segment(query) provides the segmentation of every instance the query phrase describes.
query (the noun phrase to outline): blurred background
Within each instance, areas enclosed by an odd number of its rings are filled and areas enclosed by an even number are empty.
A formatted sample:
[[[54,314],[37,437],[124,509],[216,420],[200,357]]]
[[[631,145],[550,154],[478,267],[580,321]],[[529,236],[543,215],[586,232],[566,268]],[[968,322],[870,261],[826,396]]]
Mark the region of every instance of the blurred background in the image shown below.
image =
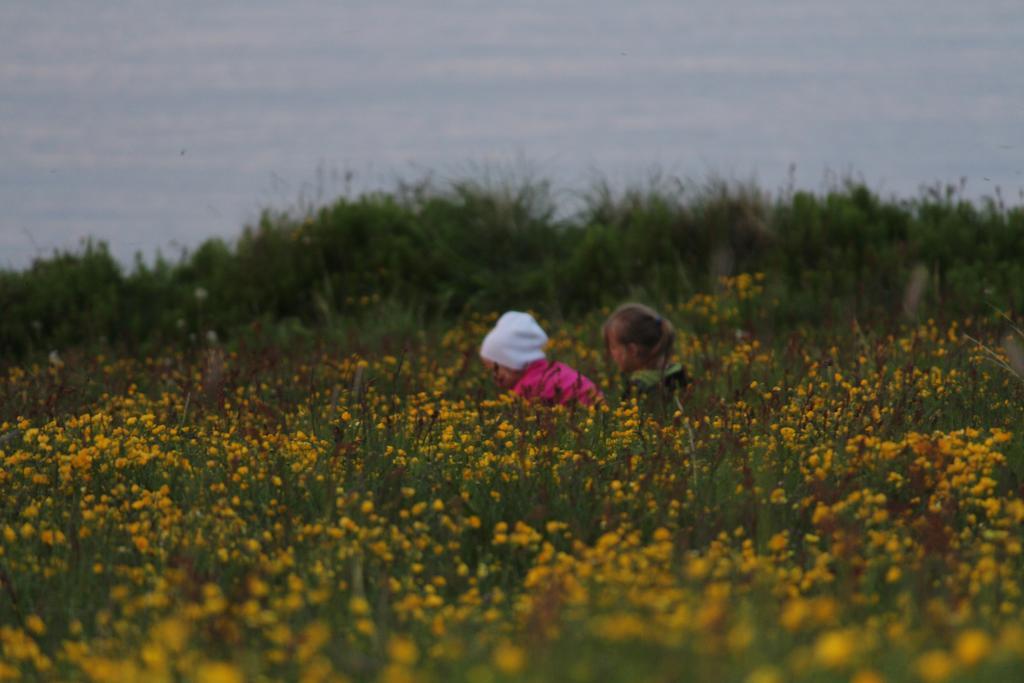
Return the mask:
[[[816,191],[841,177],[854,177],[882,195],[913,196],[930,183],[962,183],[967,197],[991,195],[997,186],[1015,204],[1024,185],[1024,8],[1018,0],[836,0],[640,2],[369,2],[178,1],[160,6],[109,0],[6,0],[0,14],[0,268],[22,268],[56,248],[76,248],[85,235],[108,241],[117,260],[128,264],[136,252],[174,256],[209,236],[235,236],[263,210],[326,203],[340,194],[394,187],[399,179],[472,177],[499,168],[550,179],[570,191],[604,177],[613,187],[657,170],[689,180],[715,176],[754,182],[770,192],[790,184]]]

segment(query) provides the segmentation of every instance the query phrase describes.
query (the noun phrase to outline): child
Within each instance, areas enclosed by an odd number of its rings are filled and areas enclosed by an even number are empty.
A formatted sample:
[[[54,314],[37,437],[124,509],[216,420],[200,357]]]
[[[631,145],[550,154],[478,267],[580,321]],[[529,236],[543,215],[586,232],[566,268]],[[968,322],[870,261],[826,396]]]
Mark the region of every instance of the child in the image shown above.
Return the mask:
[[[562,363],[547,360],[544,352],[547,336],[534,319],[528,313],[509,311],[501,316],[493,329],[486,335],[480,350],[481,359],[492,370],[495,383],[503,389],[511,391],[528,400],[538,400],[544,403],[568,405],[574,403],[588,405],[603,397],[594,383],[577,371]]]
[[[621,371],[627,374],[629,389],[641,395],[656,395],[667,398],[690,383],[684,367],[678,362],[669,363],[672,353],[676,334],[671,323],[649,307],[634,302],[621,306],[612,313],[603,326],[604,341],[609,354]]]

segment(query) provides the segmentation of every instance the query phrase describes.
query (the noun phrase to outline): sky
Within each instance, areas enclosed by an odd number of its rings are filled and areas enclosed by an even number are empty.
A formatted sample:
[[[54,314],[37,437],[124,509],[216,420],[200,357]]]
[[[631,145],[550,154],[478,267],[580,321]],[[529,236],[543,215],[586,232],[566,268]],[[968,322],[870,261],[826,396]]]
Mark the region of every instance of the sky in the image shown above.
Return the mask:
[[[839,177],[853,176],[886,195],[915,197],[925,185],[965,182],[971,199],[1001,193],[1010,203],[1024,203],[1024,4],[1017,0],[810,0],[566,1],[242,1],[4,0],[0,10],[0,268],[21,268],[57,249],[74,249],[87,237],[104,240],[123,262],[160,251],[170,258],[212,236],[232,238],[265,209],[284,210],[328,202],[340,194],[394,187],[399,180],[465,178],[492,168],[552,179],[558,189],[581,189],[598,176],[620,184],[641,181],[655,171],[698,182],[712,176],[755,181],[771,192],[790,182],[818,192]]]

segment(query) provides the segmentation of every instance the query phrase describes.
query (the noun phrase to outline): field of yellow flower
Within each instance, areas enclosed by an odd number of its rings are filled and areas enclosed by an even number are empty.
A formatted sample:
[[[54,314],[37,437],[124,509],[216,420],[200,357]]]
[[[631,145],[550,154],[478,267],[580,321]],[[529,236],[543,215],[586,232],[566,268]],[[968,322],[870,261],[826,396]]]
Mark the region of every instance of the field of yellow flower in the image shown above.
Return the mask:
[[[45,364],[6,368],[0,383],[0,680],[301,681],[795,681],[1007,681],[1024,679],[1024,385],[963,336],[995,339],[990,322],[922,323],[764,334],[736,328],[764,307],[758,278],[743,276],[667,311],[683,330],[677,351],[697,381],[679,403],[657,414],[624,398],[600,348],[600,313],[572,325],[548,321],[552,356],[577,366],[601,385],[609,400],[593,408],[537,408],[497,394],[476,360],[476,347],[493,318],[467,320],[441,336],[426,332],[409,337],[172,351],[140,359],[66,355]]]

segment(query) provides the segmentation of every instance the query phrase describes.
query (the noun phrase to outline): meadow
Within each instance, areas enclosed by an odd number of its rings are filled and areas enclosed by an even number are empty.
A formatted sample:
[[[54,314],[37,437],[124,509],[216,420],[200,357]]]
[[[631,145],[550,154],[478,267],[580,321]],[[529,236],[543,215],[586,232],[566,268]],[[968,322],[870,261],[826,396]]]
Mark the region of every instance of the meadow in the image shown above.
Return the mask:
[[[963,200],[957,187],[930,188],[914,199],[883,198],[852,182],[815,194],[786,188],[773,196],[751,186],[660,180],[620,192],[596,184],[565,214],[550,184],[421,183],[290,212],[267,212],[234,242],[213,239],[177,259],[119,265],[101,243],[38,259],[28,270],[0,274],[0,680],[303,681],[832,681],[1007,681],[1023,675],[1024,353],[1017,314],[1024,300],[1024,210],[995,197],[977,204]],[[551,335],[550,354],[597,380],[608,400],[591,409],[529,406],[496,391],[477,359],[479,341],[502,309],[532,306]],[[626,298],[653,302],[682,330],[675,350],[696,381],[677,403],[659,411],[631,401],[601,348],[600,326],[610,307]]]
[[[1024,384],[1001,346],[1006,321],[989,307],[976,315],[916,319],[894,315],[866,325],[853,316],[826,326],[779,327],[778,273],[728,276],[663,308],[681,330],[677,352],[696,380],[676,405],[657,413],[624,396],[600,344],[601,309],[543,322],[551,334],[550,355],[574,365],[599,382],[608,400],[592,408],[529,406],[494,390],[475,353],[497,312],[467,313],[444,325],[386,324],[387,302],[370,296],[351,302],[371,324],[288,339],[254,328],[225,344],[213,337],[140,354],[80,349],[9,363],[0,379],[0,680],[300,681],[734,681],[746,683],[1019,680],[1024,674],[1024,442],[1020,427]]]

